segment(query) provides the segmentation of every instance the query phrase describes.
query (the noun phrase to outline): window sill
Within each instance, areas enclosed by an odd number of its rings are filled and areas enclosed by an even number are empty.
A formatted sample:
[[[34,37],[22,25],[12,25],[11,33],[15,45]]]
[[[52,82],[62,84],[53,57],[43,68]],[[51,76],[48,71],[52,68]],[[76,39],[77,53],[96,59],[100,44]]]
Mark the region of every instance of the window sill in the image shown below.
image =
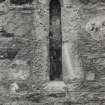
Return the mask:
[[[61,93],[65,92],[67,87],[65,83],[62,81],[50,81],[49,83],[45,84],[45,86],[44,90],[49,93]]]

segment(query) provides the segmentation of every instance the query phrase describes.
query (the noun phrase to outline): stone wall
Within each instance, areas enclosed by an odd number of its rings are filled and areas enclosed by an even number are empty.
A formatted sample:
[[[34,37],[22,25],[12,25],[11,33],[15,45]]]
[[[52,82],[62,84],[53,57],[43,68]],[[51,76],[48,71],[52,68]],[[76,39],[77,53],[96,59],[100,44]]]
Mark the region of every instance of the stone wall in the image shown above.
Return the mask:
[[[1,8],[0,9],[0,16],[1,20],[0,29],[1,27],[0,34],[0,57],[0,73],[1,77],[0,81],[1,87],[0,93],[7,91],[7,93],[16,92],[17,90],[19,91],[26,90],[26,88],[23,88],[26,86],[28,90],[29,84],[28,82],[26,85],[25,80],[26,82],[28,78],[29,80],[30,72],[30,64],[27,63],[30,62],[32,54],[31,51],[32,48],[31,45],[32,33],[33,26],[32,17],[32,12],[31,8],[28,8],[28,9],[24,11],[23,9],[19,8],[15,8],[9,5],[10,4],[6,1],[0,4]],[[20,89],[20,86],[18,86],[23,84],[25,84],[25,86],[24,86]],[[16,89],[15,91],[15,87],[16,85]]]
[[[101,92],[102,90],[104,95],[104,88],[103,90],[104,84],[104,67],[102,62],[104,62],[104,37],[104,25],[102,25],[104,22],[104,12],[105,14],[104,7],[104,2],[102,1],[96,1],[92,2],[91,0],[84,2],[81,0],[79,1],[72,1],[68,3],[66,1],[66,5],[64,5],[62,13],[62,28],[64,44],[63,45],[64,59],[63,57],[64,62],[66,61],[66,64],[64,64],[64,71],[66,68],[66,73],[67,73],[65,77],[67,81],[69,79],[70,82],[68,90],[71,92],[69,92],[71,99],[72,100],[77,102],[87,101],[88,103],[91,99],[94,103],[97,99],[98,103],[100,99],[104,99]],[[65,60],[65,56],[67,56],[66,58]],[[67,64],[67,61],[68,62],[70,63]],[[99,99],[99,95],[101,96]],[[93,103],[89,102],[92,104],[94,104]],[[80,82],[78,81],[79,79],[80,81]],[[69,57],[70,59],[67,58]],[[99,85],[100,83],[100,87]]]
[[[34,25],[35,29],[34,31],[33,38],[36,37],[35,42],[37,42],[37,47],[33,49],[35,49],[35,53],[34,55],[36,56],[33,62],[35,63],[32,65],[36,66],[35,65],[37,66],[33,69],[35,70],[39,72],[40,72],[38,78],[41,78],[42,82],[43,80],[48,81],[49,79],[49,70],[48,72],[49,66],[48,52],[49,40],[48,42],[49,28],[49,13],[48,9],[49,9],[45,4],[41,3],[36,3],[38,4],[34,5]]]
[[[20,6],[11,4],[7,1],[0,3],[0,100],[1,104],[5,105],[9,104],[22,105],[38,105],[88,105],[104,105],[105,95],[104,89],[105,85],[104,80],[105,76],[104,67],[105,62],[104,55],[104,24],[105,26],[104,17],[105,13],[104,8],[104,0],[65,0],[61,1],[61,9],[62,31],[62,54],[63,62],[62,60],[63,72],[63,81],[58,82],[54,81],[53,82],[49,81],[49,59],[48,55],[49,41],[49,0],[36,0],[31,4],[25,4]],[[46,89],[42,87],[48,87]],[[62,87],[66,87],[63,90]],[[52,90],[50,92],[47,90]]]

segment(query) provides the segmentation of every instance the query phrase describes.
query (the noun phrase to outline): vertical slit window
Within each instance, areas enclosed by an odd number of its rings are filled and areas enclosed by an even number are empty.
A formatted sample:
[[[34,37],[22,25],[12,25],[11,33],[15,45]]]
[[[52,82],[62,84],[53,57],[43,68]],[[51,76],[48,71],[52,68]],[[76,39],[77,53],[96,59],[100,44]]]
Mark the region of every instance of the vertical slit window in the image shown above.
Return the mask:
[[[58,80],[62,80],[62,40],[61,25],[61,6],[59,0],[51,0],[50,5],[50,25],[49,40],[49,50],[50,66],[50,80],[53,81]]]

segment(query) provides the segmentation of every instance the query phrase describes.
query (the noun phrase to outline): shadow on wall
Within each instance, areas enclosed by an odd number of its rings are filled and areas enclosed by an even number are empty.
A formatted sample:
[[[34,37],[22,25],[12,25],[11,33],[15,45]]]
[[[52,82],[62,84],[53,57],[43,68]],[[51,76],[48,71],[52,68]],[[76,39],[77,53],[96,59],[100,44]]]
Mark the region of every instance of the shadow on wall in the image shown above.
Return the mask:
[[[12,4],[19,5],[28,4],[32,4],[33,0],[10,0],[11,5]]]

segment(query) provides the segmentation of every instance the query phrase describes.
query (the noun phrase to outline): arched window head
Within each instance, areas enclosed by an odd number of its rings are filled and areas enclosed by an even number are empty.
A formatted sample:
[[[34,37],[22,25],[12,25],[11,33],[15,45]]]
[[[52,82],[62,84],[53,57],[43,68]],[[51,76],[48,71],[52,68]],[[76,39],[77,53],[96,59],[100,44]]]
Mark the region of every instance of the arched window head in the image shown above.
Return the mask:
[[[57,0],[60,4],[60,6],[63,6],[64,4],[63,0]],[[47,0],[47,4],[50,5],[50,3],[53,1],[51,0]]]

